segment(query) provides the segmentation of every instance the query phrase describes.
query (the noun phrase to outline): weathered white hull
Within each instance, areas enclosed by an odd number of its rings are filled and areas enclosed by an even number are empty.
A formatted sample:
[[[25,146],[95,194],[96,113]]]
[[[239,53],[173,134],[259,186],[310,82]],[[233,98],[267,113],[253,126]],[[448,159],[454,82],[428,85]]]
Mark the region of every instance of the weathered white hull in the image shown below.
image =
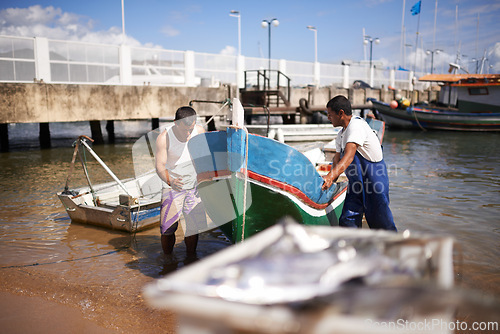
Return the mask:
[[[94,225],[107,228],[129,232],[134,232],[158,226],[160,221],[161,195],[161,182],[156,173],[151,172],[139,177],[121,181],[132,196],[124,194],[124,190],[114,182],[107,183],[94,186],[94,196],[90,190],[90,186],[72,190],[68,192],[59,192],[57,194],[72,221],[77,223]]]

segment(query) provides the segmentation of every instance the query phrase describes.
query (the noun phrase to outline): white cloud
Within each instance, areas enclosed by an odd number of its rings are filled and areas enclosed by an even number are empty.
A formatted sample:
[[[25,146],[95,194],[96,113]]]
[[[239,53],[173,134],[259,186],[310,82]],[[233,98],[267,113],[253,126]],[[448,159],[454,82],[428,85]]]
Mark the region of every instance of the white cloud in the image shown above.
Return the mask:
[[[236,48],[232,46],[227,46],[219,52],[221,53],[219,54],[224,55],[232,55],[230,56],[236,55]]]
[[[0,11],[0,26],[23,26],[30,25],[47,24],[53,21],[56,17],[61,15],[61,10],[55,8],[51,6],[43,8],[39,5],[35,5],[27,8],[11,8],[5,9]]]
[[[176,29],[169,25],[165,26],[164,26],[161,31],[163,34],[169,37],[174,37],[180,34],[180,32]]]
[[[93,31],[94,24],[91,19],[73,13],[63,12],[60,8],[56,8],[49,6],[44,8],[39,5],[35,5],[27,8],[9,8],[0,11],[0,35],[31,37],[45,37],[51,39],[79,41],[106,44],[121,44],[123,39],[120,27],[112,27],[107,30]],[[159,47],[150,43],[144,45],[130,36],[126,36],[127,45],[136,46]]]
[[[487,60],[486,65],[484,71],[487,73],[500,73],[500,42],[497,42],[492,49],[492,50],[487,53],[487,57],[488,61]]]

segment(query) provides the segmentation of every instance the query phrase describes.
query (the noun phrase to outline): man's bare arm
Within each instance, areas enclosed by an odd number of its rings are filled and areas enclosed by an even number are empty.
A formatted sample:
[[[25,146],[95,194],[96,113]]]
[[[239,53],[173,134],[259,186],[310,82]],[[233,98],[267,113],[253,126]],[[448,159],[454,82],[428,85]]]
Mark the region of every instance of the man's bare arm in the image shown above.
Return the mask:
[[[358,146],[357,144],[350,142],[346,144],[344,155],[340,160],[340,153],[337,152],[334,157],[332,168],[328,174],[322,178],[325,180],[322,186],[322,190],[325,190],[329,188],[347,168],[353,160]]]
[[[156,144],[155,165],[156,171],[159,177],[166,183],[170,186],[170,178],[168,172],[166,168],[167,156],[167,131],[165,130],[157,137]]]

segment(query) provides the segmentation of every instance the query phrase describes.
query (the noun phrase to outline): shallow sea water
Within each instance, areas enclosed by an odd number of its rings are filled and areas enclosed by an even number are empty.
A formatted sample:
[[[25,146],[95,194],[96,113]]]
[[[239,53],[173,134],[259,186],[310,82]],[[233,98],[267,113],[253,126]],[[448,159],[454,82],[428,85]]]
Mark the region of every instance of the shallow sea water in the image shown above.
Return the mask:
[[[76,284],[82,286],[82,291],[96,287],[110,291],[128,290],[132,286],[139,292],[141,285],[186,265],[183,242],[176,246],[173,259],[166,259],[161,252],[159,229],[155,228],[132,235],[85,225],[72,224],[55,193],[63,190],[73,152],[69,140],[60,142],[51,149],[16,149],[8,153],[0,153],[0,187],[2,194],[0,205],[0,271],[23,267],[29,272],[35,270],[60,277],[54,284]],[[391,206],[398,229],[454,237],[457,243],[455,261],[457,284],[466,288],[473,288],[485,294],[500,295],[500,153],[500,133],[474,133],[399,131],[387,129],[383,143],[385,159],[389,169]],[[134,176],[131,153],[133,142],[123,142],[112,145],[95,146],[95,150],[119,178]],[[197,257],[202,258],[229,246],[227,240],[216,231],[201,234]],[[111,180],[98,164],[88,159],[93,183],[107,182]],[[86,183],[81,169],[76,169],[69,186],[82,186]],[[84,309],[93,307],[90,302],[79,306]]]

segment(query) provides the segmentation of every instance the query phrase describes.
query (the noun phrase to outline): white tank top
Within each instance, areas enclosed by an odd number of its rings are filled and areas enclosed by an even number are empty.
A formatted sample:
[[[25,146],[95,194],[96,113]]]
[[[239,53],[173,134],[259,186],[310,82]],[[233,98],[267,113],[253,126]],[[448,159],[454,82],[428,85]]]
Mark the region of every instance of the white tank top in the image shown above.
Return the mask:
[[[166,168],[173,178],[181,178],[182,182],[184,183],[182,189],[193,189],[196,184],[196,174],[192,160],[187,147],[187,142],[180,142],[173,131],[173,127],[171,127],[165,131],[167,131],[168,144],[167,151],[167,159]],[[196,125],[188,140],[199,133]]]

